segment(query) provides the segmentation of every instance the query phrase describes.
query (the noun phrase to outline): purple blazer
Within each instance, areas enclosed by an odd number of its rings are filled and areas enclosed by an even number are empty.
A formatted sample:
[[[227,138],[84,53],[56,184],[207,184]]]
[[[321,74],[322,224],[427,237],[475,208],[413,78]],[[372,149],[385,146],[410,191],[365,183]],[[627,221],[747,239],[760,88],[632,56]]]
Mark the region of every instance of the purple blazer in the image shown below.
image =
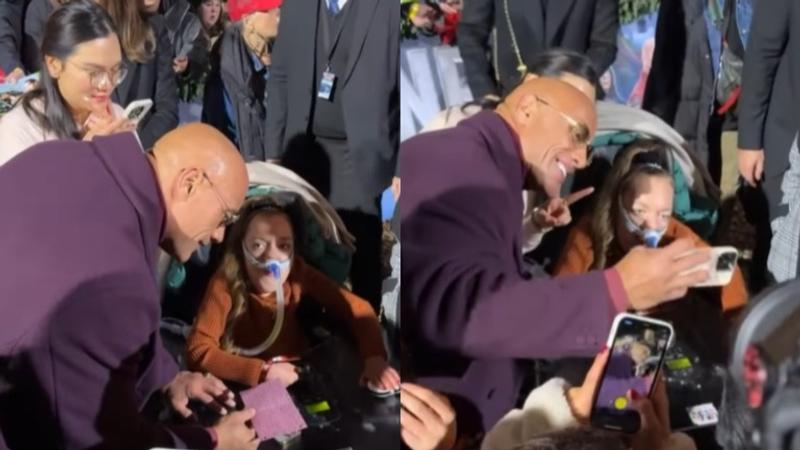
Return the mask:
[[[175,376],[178,366],[162,346],[159,336],[160,305],[155,266],[166,216],[153,171],[134,134],[128,133],[94,139],[91,143],[76,141],[51,141],[34,146],[0,167],[0,360],[0,449],[64,448],[69,449],[143,449],[174,446],[173,434],[194,448],[211,448],[210,435],[200,427],[178,426],[168,428],[144,418],[140,413],[145,402]]]
[[[523,374],[518,359],[595,355],[606,339],[615,311],[602,271],[572,277],[532,279],[524,272],[521,253],[522,191],[525,172],[517,138],[500,116],[487,110],[461,122],[456,128],[418,135],[401,144],[400,159],[403,187],[400,203],[402,239],[402,300],[404,319],[402,328],[415,378],[422,384],[448,394],[457,410],[460,432],[473,433],[490,429],[517,401]]]

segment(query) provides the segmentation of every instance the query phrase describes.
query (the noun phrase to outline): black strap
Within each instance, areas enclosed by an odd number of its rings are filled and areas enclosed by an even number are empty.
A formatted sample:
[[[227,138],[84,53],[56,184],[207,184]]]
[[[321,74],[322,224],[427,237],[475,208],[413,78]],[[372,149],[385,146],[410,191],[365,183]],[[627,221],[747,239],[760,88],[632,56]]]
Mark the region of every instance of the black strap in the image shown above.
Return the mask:
[[[323,39],[323,44],[326,49],[326,70],[329,69],[333,54],[338,44],[343,30],[345,21],[340,19],[333,42],[330,41],[330,20],[334,20],[330,15],[327,1],[339,1],[337,0],[320,0],[320,7],[325,9],[320,11],[322,15],[321,20]],[[339,10],[339,14],[343,14],[343,8]]]

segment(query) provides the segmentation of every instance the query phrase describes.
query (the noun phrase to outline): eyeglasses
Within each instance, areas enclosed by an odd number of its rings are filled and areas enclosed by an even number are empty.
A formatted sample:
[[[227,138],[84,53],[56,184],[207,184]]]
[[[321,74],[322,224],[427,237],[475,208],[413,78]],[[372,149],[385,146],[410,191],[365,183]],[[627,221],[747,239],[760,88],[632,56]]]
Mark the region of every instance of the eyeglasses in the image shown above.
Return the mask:
[[[236,211],[229,207],[215,185],[204,171],[202,174],[204,178],[209,184],[214,192],[220,203],[222,207],[223,211],[223,218],[219,226],[226,227],[232,225],[238,221],[239,215]]]
[[[68,61],[69,64],[87,74],[90,80],[91,86],[96,89],[101,89],[104,83],[108,83],[113,88],[118,86],[123,81],[126,76],[128,71],[126,67],[122,65],[117,69],[109,71],[101,70],[90,70]]]
[[[593,158],[593,148],[591,144],[590,131],[588,125],[576,119],[557,108],[550,103],[539,96],[535,96],[536,100],[540,103],[551,108],[552,110],[556,112],[568,123],[569,127],[570,139],[575,146],[585,146],[587,149],[587,165],[590,164]]]

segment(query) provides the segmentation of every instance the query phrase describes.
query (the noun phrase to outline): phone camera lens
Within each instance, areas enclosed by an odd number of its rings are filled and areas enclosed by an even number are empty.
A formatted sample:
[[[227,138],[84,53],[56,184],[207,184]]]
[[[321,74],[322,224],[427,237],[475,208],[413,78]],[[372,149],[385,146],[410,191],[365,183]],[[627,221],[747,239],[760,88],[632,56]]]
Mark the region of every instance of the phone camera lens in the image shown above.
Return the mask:
[[[737,255],[734,253],[726,253],[719,256],[717,262],[717,271],[729,271],[733,270],[736,260]]]

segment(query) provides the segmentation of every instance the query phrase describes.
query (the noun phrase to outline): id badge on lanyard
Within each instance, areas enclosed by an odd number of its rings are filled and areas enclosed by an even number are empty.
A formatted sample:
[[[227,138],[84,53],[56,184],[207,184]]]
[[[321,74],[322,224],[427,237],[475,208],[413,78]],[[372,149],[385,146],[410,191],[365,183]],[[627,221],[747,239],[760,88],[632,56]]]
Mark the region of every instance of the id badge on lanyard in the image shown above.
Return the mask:
[[[330,70],[330,66],[326,66],[326,68],[322,75],[320,79],[320,83],[318,91],[318,98],[326,100],[330,100],[332,96],[335,85],[336,79],[336,75]]]
[[[339,42],[343,29],[343,25],[339,26],[335,31],[333,42],[330,41],[330,27],[331,29],[330,19],[325,11],[322,11],[323,17],[321,24],[322,28],[320,31],[322,34],[326,51],[327,61],[324,71],[321,75],[318,90],[317,97],[324,100],[331,101],[335,93],[337,77],[331,68],[331,62],[336,48]],[[324,4],[326,0],[320,0],[320,5]]]

